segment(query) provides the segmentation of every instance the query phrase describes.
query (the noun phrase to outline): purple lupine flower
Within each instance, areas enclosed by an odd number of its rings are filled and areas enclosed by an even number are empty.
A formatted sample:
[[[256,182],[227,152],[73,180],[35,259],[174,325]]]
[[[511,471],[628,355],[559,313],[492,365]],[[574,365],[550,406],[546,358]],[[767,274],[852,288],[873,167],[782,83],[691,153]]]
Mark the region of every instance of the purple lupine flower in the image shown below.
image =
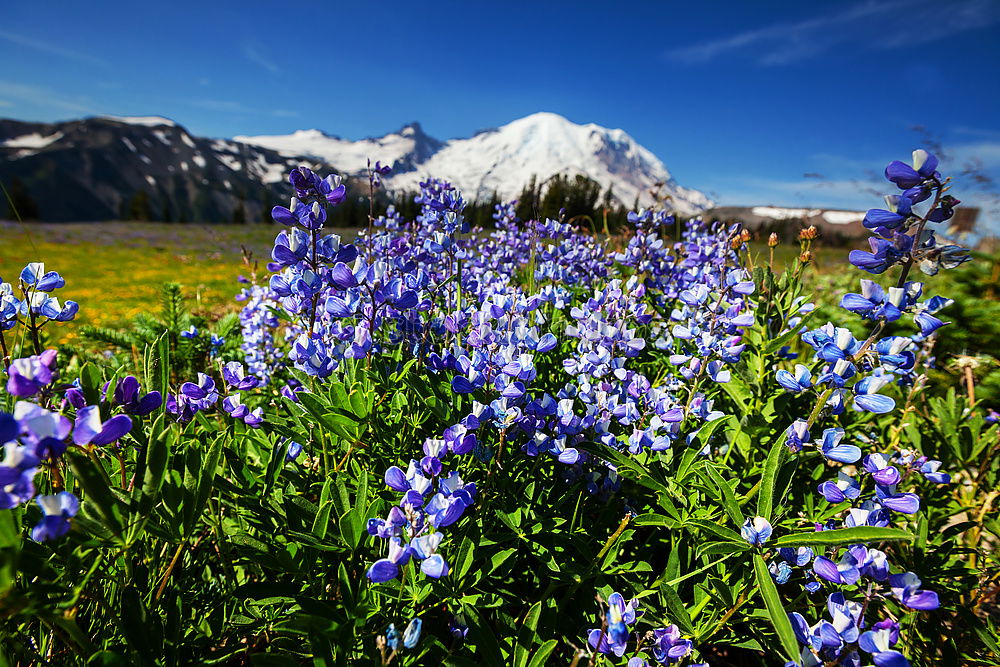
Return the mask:
[[[44,515],[40,522],[34,526],[31,532],[31,538],[37,542],[54,540],[66,534],[70,528],[70,519],[78,513],[79,507],[79,500],[71,493],[64,491],[54,495],[39,495],[36,500]]]
[[[219,398],[214,379],[207,375],[199,372],[198,375],[198,383],[188,382],[183,383],[180,388],[179,394],[184,396],[197,411],[205,410],[215,405]]]
[[[69,419],[57,413],[52,412],[32,403],[19,401],[15,404],[14,417],[19,424],[21,435],[21,442],[31,448],[38,459],[47,460],[52,460],[62,455],[68,445],[66,440],[72,429],[72,424]]]
[[[123,412],[138,416],[146,416],[161,406],[163,401],[160,391],[152,391],[140,396],[141,389],[138,379],[133,376],[128,375],[118,381],[115,387],[113,404],[121,406]]]
[[[12,361],[8,369],[7,392],[14,396],[21,397],[29,397],[36,394],[58,377],[58,372],[56,367],[57,353],[53,348],[36,355]]]
[[[77,411],[73,432],[73,440],[75,445],[82,446],[90,444],[97,446],[106,445],[119,439],[129,432],[133,426],[132,421],[127,415],[117,415],[102,423],[99,406],[87,406]]]
[[[240,394],[233,394],[222,400],[223,410],[234,418],[242,420],[248,427],[257,428],[263,423],[263,410],[259,407],[253,410],[243,404]]]
[[[7,422],[2,435],[8,439],[4,446],[4,457],[0,464],[0,509],[11,509],[30,501],[36,495],[33,480],[38,468],[40,461],[31,448],[13,441],[17,434],[16,422],[12,436]],[[6,422],[10,419],[10,415],[0,414],[0,423]],[[2,419],[4,415],[8,420]]]
[[[624,654],[629,637],[629,627],[642,612],[638,612],[638,601],[634,599],[626,603],[623,597],[619,593],[615,592],[609,596],[607,612],[605,616],[605,624],[606,630],[592,629],[588,631],[588,643],[596,652],[604,654],[613,653],[620,658]]]

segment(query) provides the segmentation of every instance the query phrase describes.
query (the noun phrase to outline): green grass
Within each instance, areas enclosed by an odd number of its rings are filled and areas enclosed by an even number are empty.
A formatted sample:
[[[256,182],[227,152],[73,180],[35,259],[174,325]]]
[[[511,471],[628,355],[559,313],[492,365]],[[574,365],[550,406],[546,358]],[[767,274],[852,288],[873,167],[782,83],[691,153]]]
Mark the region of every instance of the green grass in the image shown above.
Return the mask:
[[[236,276],[250,274],[250,268],[243,261],[241,248],[246,247],[259,262],[259,275],[266,279],[266,265],[274,238],[280,228],[276,225],[217,225],[142,223],[0,223],[0,277],[13,281],[27,262],[44,261],[48,270],[60,271],[68,285],[56,294],[62,300],[71,299],[80,302],[79,322],[108,327],[124,327],[135,315],[156,308],[159,286],[168,281],[180,282],[193,313],[211,318],[239,307],[233,298],[241,289]],[[820,248],[815,251],[815,265],[821,272],[846,262],[846,249]],[[787,245],[775,248],[775,265],[782,266],[798,256],[798,246]],[[767,244],[755,242],[751,247],[757,264],[766,263],[768,256]],[[54,332],[63,341],[74,340],[76,327],[61,327]],[[332,230],[347,238],[353,238],[353,230]]]
[[[68,285],[56,293],[60,300],[72,299],[80,303],[79,322],[110,327],[124,327],[136,314],[157,308],[159,286],[168,281],[180,282],[193,312],[211,317],[236,308],[239,304],[232,299],[241,288],[236,276],[250,274],[250,268],[243,263],[241,246],[248,248],[259,261],[259,271],[266,279],[270,248],[279,229],[278,225],[216,225],[137,223],[56,224],[52,223],[0,223],[0,276],[9,282],[15,280],[25,264],[32,261],[44,261],[47,269],[60,271]],[[77,327],[59,327],[60,340],[73,340]]]

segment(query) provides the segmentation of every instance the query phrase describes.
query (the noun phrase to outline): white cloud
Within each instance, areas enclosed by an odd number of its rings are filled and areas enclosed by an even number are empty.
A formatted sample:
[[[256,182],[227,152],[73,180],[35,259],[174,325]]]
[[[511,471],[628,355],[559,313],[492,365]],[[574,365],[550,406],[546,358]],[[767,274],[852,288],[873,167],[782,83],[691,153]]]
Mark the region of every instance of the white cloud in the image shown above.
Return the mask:
[[[84,96],[68,97],[56,94],[44,87],[7,81],[0,81],[0,94],[12,99],[20,103],[81,113],[92,114],[100,113],[93,105],[92,100]]]
[[[79,62],[84,64],[110,67],[109,63],[105,60],[87,53],[77,51],[43,41],[34,39],[23,35],[5,30],[0,30],[0,39],[14,44]]]
[[[271,73],[277,73],[281,70],[276,64],[261,53],[253,46],[249,44],[244,44],[242,50],[245,57],[252,62]]]
[[[886,50],[909,48],[971,30],[987,27],[1000,21],[1000,4],[992,0],[957,0],[944,6],[934,0],[891,0],[883,2],[869,0],[837,11],[797,22],[784,22],[742,32],[726,37],[668,51],[667,59],[688,64],[702,63],[725,57],[736,57],[753,60],[759,65],[772,66],[788,64],[819,56],[839,48],[851,49]]]

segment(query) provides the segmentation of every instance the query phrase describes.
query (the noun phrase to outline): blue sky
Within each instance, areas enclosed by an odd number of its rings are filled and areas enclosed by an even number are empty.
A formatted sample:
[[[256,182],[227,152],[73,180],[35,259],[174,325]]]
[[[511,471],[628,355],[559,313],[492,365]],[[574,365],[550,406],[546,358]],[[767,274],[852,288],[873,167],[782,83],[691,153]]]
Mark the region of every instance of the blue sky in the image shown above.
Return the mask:
[[[818,3],[684,2],[382,2],[365,3],[185,2],[157,3],[51,2],[41,14],[33,3],[10,3],[0,29],[0,116],[31,120],[55,120],[98,114],[169,116],[201,136],[282,133],[313,126],[350,139],[383,134],[418,119],[429,134],[444,139],[499,125],[537,111],[554,111],[572,120],[622,128],[661,157],[682,185],[701,189],[722,202],[863,208],[874,204],[875,175],[890,159],[903,158],[922,141],[914,126],[922,125],[945,145],[953,172],[978,159],[986,174],[1000,177],[1000,0],[891,0]],[[986,197],[968,190],[961,199],[979,201]]]

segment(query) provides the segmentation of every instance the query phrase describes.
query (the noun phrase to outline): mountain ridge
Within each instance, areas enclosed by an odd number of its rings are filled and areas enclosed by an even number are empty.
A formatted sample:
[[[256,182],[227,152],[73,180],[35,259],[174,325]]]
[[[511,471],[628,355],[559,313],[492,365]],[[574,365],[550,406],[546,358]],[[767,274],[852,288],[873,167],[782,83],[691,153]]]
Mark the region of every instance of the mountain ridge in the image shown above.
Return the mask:
[[[385,179],[385,189],[396,194],[417,190],[421,181],[431,176],[451,181],[471,201],[488,201],[495,193],[505,200],[515,199],[532,177],[541,184],[558,174],[587,176],[625,206],[650,204],[649,189],[661,181],[677,212],[690,216],[710,208],[712,202],[700,192],[679,186],[660,159],[622,130],[575,124],[556,114],[541,111],[499,127],[482,129],[470,137],[442,141],[427,134],[417,120],[383,136],[349,140],[316,128],[280,135],[244,136],[223,139],[194,136],[180,123],[160,116],[98,116],[51,123],[0,119],[0,182],[16,182],[38,203],[39,219],[57,221],[121,219],[130,213],[172,220],[251,220],[264,218],[270,205],[288,198],[284,179],[291,168],[303,164],[319,171],[341,173],[361,195],[366,189],[368,159],[391,165],[394,171]]]

